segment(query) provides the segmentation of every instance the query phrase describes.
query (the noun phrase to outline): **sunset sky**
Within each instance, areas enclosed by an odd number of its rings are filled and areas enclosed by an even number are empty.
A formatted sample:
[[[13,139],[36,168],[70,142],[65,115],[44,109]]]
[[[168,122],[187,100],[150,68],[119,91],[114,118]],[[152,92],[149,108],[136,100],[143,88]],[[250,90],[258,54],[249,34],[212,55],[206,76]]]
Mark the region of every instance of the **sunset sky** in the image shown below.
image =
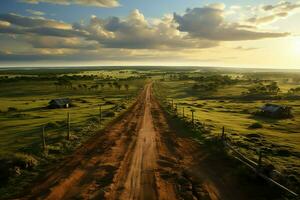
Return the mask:
[[[0,66],[60,66],[103,65],[171,65],[237,67],[286,68],[300,69],[300,1],[278,1],[270,0],[250,1],[224,0],[220,2],[208,0],[110,0],[1,0],[0,5]]]

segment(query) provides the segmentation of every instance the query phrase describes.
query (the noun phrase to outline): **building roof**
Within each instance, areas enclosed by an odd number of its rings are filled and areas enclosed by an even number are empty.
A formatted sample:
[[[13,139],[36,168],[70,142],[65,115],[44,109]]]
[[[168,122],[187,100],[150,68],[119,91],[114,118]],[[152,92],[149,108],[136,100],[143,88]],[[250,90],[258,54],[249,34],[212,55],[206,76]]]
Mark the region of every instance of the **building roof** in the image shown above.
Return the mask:
[[[287,107],[278,105],[272,104],[268,104],[264,105],[261,109],[264,111],[273,113],[277,112],[282,109],[284,109]]]
[[[70,99],[68,98],[63,98],[59,99],[54,99],[49,102],[49,104],[54,104],[58,105],[63,106],[70,103]]]

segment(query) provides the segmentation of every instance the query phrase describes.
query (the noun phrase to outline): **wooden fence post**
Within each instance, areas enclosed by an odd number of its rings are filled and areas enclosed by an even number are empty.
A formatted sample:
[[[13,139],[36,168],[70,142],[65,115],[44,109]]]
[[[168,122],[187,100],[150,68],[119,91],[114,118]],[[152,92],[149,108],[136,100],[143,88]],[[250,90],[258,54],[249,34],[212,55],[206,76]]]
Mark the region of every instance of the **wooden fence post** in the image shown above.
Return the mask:
[[[102,115],[102,107],[99,103],[99,121],[100,127],[101,129]]]
[[[225,127],[223,125],[222,130],[221,140],[224,141],[225,137]]]
[[[172,111],[174,109],[173,104],[174,106],[174,102],[172,98],[171,103]]]
[[[184,108],[185,107],[182,108],[183,118],[185,117]]]
[[[263,154],[262,156],[262,151],[260,148],[259,150],[258,154],[259,152],[258,157],[258,169],[261,169],[262,163],[262,158]]]
[[[68,111],[67,118],[67,123],[68,129],[67,140],[70,140],[70,114]]]
[[[194,114],[195,110],[193,109],[191,110],[192,116],[192,123],[194,127]]]
[[[46,149],[46,145],[45,132],[45,126],[43,126],[42,129],[42,141],[43,151],[47,150]]]

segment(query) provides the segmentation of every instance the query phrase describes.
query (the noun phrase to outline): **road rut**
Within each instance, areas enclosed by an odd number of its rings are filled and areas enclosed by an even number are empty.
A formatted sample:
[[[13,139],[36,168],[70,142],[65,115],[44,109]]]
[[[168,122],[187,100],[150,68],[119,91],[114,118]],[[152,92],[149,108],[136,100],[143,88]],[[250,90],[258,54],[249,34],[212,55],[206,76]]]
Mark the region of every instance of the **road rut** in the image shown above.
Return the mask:
[[[38,199],[57,200],[80,199],[131,200],[176,200],[186,199],[199,200],[203,199],[220,200],[242,200],[253,199],[252,197],[248,198],[243,191],[238,189],[238,184],[231,179],[227,180],[227,174],[226,167],[217,161],[212,163],[207,157],[209,157],[203,150],[200,144],[193,140],[180,134],[172,128],[158,102],[152,94],[152,83],[146,85],[134,104],[123,114],[105,129],[94,136],[63,161],[50,169],[42,176],[37,179],[24,193],[20,199]],[[217,167],[222,165],[222,168]]]

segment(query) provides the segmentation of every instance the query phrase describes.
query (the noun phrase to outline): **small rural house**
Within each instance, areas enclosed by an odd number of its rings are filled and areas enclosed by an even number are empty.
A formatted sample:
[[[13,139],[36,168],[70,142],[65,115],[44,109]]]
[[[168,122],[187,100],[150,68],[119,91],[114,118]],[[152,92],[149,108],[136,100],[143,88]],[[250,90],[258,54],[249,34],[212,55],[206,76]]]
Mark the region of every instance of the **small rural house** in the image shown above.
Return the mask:
[[[259,114],[267,117],[276,118],[288,118],[292,117],[291,108],[292,107],[278,105],[272,104],[267,104],[262,107],[260,112]]]
[[[48,107],[49,108],[53,109],[58,108],[66,108],[70,107],[70,104],[71,102],[69,98],[63,98],[59,99],[54,99],[49,102]]]

